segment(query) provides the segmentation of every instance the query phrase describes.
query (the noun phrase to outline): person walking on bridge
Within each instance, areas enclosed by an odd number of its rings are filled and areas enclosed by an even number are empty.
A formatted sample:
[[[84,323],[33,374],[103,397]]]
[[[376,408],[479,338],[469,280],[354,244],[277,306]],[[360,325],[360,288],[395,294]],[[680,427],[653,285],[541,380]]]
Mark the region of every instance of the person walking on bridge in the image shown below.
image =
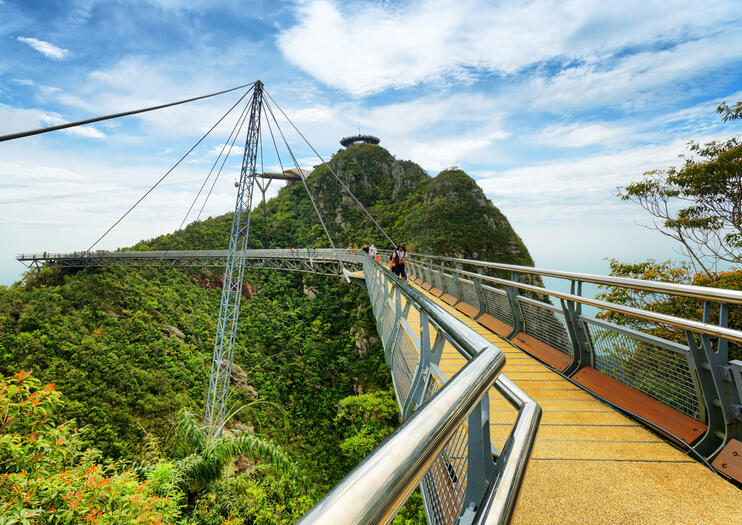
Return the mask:
[[[395,262],[394,272],[401,277],[406,281],[407,280],[407,276],[405,268],[405,263],[408,257],[406,249],[404,245],[400,244],[397,248],[393,253],[392,257]]]
[[[377,250],[373,242],[369,248],[369,254],[372,259],[376,259],[377,251]]]

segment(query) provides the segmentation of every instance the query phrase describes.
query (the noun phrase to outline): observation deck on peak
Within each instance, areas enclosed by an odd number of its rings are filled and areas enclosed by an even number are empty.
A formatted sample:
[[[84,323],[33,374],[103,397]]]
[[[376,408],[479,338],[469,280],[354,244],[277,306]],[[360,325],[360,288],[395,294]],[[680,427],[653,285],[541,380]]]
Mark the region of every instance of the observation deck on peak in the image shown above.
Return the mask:
[[[345,137],[340,140],[340,144],[346,148],[352,145],[360,143],[367,143],[377,145],[380,143],[380,139],[378,137],[371,135],[359,134],[354,136]]]

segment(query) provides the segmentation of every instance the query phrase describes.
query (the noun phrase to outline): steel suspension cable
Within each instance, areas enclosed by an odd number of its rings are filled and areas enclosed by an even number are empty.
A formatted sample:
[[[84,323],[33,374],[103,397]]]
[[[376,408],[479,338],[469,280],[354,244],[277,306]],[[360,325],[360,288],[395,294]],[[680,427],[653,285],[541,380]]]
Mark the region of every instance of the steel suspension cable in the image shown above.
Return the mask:
[[[271,181],[269,178],[264,188],[261,183],[258,183],[259,187],[261,190],[263,201],[263,215],[264,219],[263,223],[264,233],[265,234],[267,230],[267,206],[265,198],[265,194],[267,190],[270,185]],[[263,134],[261,133],[259,137],[260,165],[261,163],[261,174],[265,174],[264,164],[263,145]]]
[[[309,188],[303,171],[300,167],[279,125],[270,105],[267,100],[264,99],[264,103],[274,121],[284,143],[302,180],[302,181],[317,214],[321,224],[330,243],[332,249],[343,270],[345,271],[345,267],[342,260],[339,256],[336,248],[323,219],[313,196]]]
[[[246,84],[240,86],[209,94],[169,103],[159,105],[141,109],[134,110],[73,122],[67,123],[11,134],[0,136],[0,142],[11,140],[68,128],[121,117],[155,110],[182,104],[219,95],[244,88],[253,84]]]
[[[241,120],[244,120],[244,116],[249,108],[249,104],[246,104],[241,113],[238,117],[226,141],[222,146],[221,150],[211,167],[207,175],[192,202],[188,210],[177,229],[173,232],[171,240],[168,247],[164,252],[162,258],[164,259],[166,255],[171,249],[175,241],[175,234],[182,229],[186,221],[203,190],[210,178],[214,170],[236,130]]]
[[[236,141],[240,134],[249,113],[245,111],[243,115],[242,120],[236,134],[234,136],[227,152],[223,159],[222,163],[216,176],[213,181],[209,191],[202,205],[196,218],[196,222],[199,220],[208,201],[212,193],[216,183],[220,177],[227,160],[229,157]]]
[[[130,192],[137,191],[148,188],[150,186],[134,186],[132,187],[117,187],[101,190],[96,190],[81,192],[58,194],[51,194],[37,195],[24,198],[4,200],[0,200],[0,206],[32,202],[51,200],[72,199],[92,195],[115,192]],[[161,184],[161,186],[184,186],[193,183],[201,182],[202,179],[192,179],[192,180]]]
[[[359,200],[356,197],[350,189],[338,176],[332,168],[317,151],[296,126],[268,92],[266,89],[265,93],[276,106],[293,128],[321,161],[324,166],[330,171],[335,178],[354,200],[362,210],[369,218],[373,223],[392,245],[396,249],[397,245],[386,232],[378,223]]]
[[[152,186],[110,227],[94,242],[91,245],[86,251],[90,251],[132,211],[140,203],[194,150],[231,112],[253,89],[251,86],[227,111],[178,161]]]
[[[282,173],[284,173],[285,169],[278,150],[276,141],[270,124],[270,120],[266,113],[264,114],[269,131],[274,147],[275,152],[277,156],[280,168]],[[297,210],[297,223],[301,232],[302,237],[304,241],[305,246],[309,249],[309,243],[308,243],[306,234],[299,218],[300,216]]]

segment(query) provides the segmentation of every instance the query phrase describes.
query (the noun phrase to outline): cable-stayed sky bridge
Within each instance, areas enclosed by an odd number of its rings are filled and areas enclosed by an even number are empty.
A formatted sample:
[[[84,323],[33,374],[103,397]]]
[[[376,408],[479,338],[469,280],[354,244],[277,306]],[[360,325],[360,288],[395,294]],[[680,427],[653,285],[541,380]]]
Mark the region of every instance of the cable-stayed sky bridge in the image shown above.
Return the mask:
[[[589,282],[695,298],[708,304],[742,305],[742,292],[555,271],[414,254],[408,263],[412,282],[404,282],[366,255],[331,249],[299,250],[246,250],[244,259],[246,268],[310,272],[358,280],[367,287],[403,417],[408,422],[412,415],[437,423],[430,436],[405,423],[397,432],[395,460],[388,459],[389,450],[377,450],[359,472],[341,485],[306,518],[310,522],[373,522],[393,505],[384,499],[421,484],[430,523],[447,523],[488,510],[480,523],[490,523],[485,518],[521,523],[590,522],[637,522],[694,523],[733,522],[742,517],[739,489],[722,476],[738,476],[740,445],[739,399],[742,388],[742,362],[727,362],[703,341],[742,343],[742,332],[711,323],[631,311],[627,306],[604,304],[578,294],[579,283]],[[18,260],[30,265],[50,265],[69,268],[111,266],[224,266],[227,251],[111,252],[18,255]],[[447,420],[425,402],[482,353],[491,354],[493,361],[479,373],[496,372],[479,386],[477,393],[451,402],[450,410],[465,403],[470,407]],[[691,347],[579,313],[582,304],[642,317],[649,326],[666,326],[685,331],[702,344]],[[526,274],[561,278],[576,283],[573,295],[521,283]],[[378,514],[334,514],[365,495],[364,503]],[[358,484],[369,477],[382,491]],[[510,279],[492,276],[492,270],[509,271]],[[399,451],[399,440],[407,440],[413,450]],[[532,298],[535,293],[553,299],[548,302]],[[400,482],[393,474],[409,476]],[[415,472],[397,472],[403,466]]]
[[[315,150],[258,81],[252,84],[227,114],[251,93],[222,151],[234,144],[244,124],[248,123],[229,248],[223,251],[108,252],[93,248],[177,166],[188,153],[86,250],[64,254],[24,254],[17,258],[31,267],[172,266],[218,266],[225,272],[204,429],[208,432],[220,427],[229,389],[234,341],[245,268],[308,272],[332,275],[362,284],[368,291],[403,421],[398,430],[304,516],[302,523],[388,523],[419,484],[430,524],[595,522],[742,523],[742,497],[731,480],[742,481],[742,362],[729,361],[729,346],[742,344],[742,332],[728,326],[728,309],[742,304],[742,292],[548,270],[433,255],[411,254],[408,264],[411,282],[403,281],[381,263],[364,254],[337,248],[275,114],[282,115],[316,154]],[[331,246],[323,249],[247,250],[254,187],[263,169],[262,126],[267,126],[283,173],[277,142],[282,139]],[[680,318],[585,297],[580,294],[583,282],[698,300],[704,311],[702,320]],[[639,330],[582,314],[583,304],[641,321]],[[327,176],[333,176],[394,248],[395,244],[327,163]],[[571,293],[542,288],[533,277],[562,278],[571,284]],[[670,339],[657,336],[659,327],[683,337]],[[219,161],[218,157],[200,189],[204,189]],[[185,222],[201,194],[200,190],[180,225]]]

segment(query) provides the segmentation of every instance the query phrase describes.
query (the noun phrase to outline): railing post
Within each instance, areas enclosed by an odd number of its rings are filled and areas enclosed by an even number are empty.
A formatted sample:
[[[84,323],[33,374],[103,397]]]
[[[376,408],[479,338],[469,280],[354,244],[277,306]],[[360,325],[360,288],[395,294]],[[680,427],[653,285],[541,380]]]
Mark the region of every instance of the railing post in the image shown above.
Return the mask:
[[[476,320],[484,314],[487,310],[486,299],[482,287],[482,278],[474,278],[473,280],[479,303],[479,312],[474,319]],[[477,271],[479,275],[483,275],[483,268],[478,266]]]
[[[728,341],[722,338],[717,339],[717,349],[713,348],[710,336],[701,334],[699,346],[692,331],[686,331],[686,337],[695,366],[707,414],[707,432],[694,447],[700,453],[708,458],[716,454],[725,444],[731,435],[739,436],[740,430],[739,394],[735,386],[728,358]],[[719,325],[725,328],[728,323],[728,305],[721,303],[719,313]],[[704,302],[703,322],[711,323],[711,305],[708,300]]]
[[[742,413],[742,361],[738,360],[731,360],[727,367],[732,378],[732,388],[736,388],[736,404],[732,404],[732,411],[734,416],[733,437],[738,440],[742,441]]]
[[[430,375],[430,368],[431,364],[438,364],[440,357],[440,352],[438,352],[437,359],[431,348],[430,342],[429,319],[427,313],[420,311],[420,354],[418,364],[414,374],[409,393],[402,410],[402,420],[407,419],[416,409],[423,402],[428,379]],[[438,337],[435,342],[438,343]]]
[[[388,366],[393,365],[393,355],[395,342],[402,328],[401,321],[402,317],[407,317],[411,304],[408,300],[403,310],[401,302],[402,293],[398,286],[391,281],[392,285],[391,293],[394,297],[394,323],[389,338],[390,343],[388,352],[389,356]],[[385,348],[385,358],[388,351]]]
[[[389,279],[387,275],[383,273],[381,275],[381,293],[383,297],[382,307],[379,313],[379,321],[377,322],[377,326],[382,337],[382,343],[384,347],[385,362],[387,367],[391,368],[393,364],[392,358],[393,348],[393,337],[397,324],[397,311],[393,312],[395,316],[394,325],[387,341],[383,341],[383,327],[388,315],[392,314],[388,308],[388,301],[394,290],[394,286],[390,291],[386,290],[389,284]]]
[[[513,330],[506,339],[510,339],[520,332],[524,331],[524,326],[522,314],[518,300],[518,288],[506,285],[505,289],[509,302],[513,319]],[[518,283],[518,274],[515,272],[511,272],[511,281]]]
[[[445,261],[441,261],[441,266],[440,271],[437,271],[437,281],[435,284],[436,287],[444,293],[446,293],[445,290],[444,283],[443,285],[444,279],[444,273]]]
[[[467,485],[464,503],[464,514],[473,516],[473,512],[467,512],[467,508],[474,511],[480,505],[495,472],[495,465],[492,455],[492,446],[490,438],[489,405],[489,395],[485,394],[481,400],[475,407],[468,417],[468,444]],[[464,515],[459,523],[463,522]]]
[[[453,272],[454,288],[457,294],[453,296],[458,300],[451,306],[454,306],[463,300],[463,295],[461,290],[461,286],[459,282],[459,275],[457,272]],[[455,267],[458,271],[462,269],[461,263],[455,263]]]
[[[584,366],[593,366],[593,357],[587,335],[580,320],[581,312],[581,303],[577,303],[560,299],[560,301],[565,318],[568,333],[572,345],[573,355],[572,363],[563,371],[565,375],[570,376]],[[573,295],[581,295],[582,291],[582,281],[571,281],[570,293]]]
[[[717,352],[725,362],[721,363],[720,370],[722,385],[722,398],[724,405],[725,414],[727,418],[727,437],[733,437],[742,441],[742,394],[739,393],[742,388],[742,384],[736,383],[733,373],[734,368],[729,361],[728,346],[730,341],[720,338],[718,341],[718,348]],[[728,328],[728,303],[720,303],[719,318],[719,324],[721,327]]]

